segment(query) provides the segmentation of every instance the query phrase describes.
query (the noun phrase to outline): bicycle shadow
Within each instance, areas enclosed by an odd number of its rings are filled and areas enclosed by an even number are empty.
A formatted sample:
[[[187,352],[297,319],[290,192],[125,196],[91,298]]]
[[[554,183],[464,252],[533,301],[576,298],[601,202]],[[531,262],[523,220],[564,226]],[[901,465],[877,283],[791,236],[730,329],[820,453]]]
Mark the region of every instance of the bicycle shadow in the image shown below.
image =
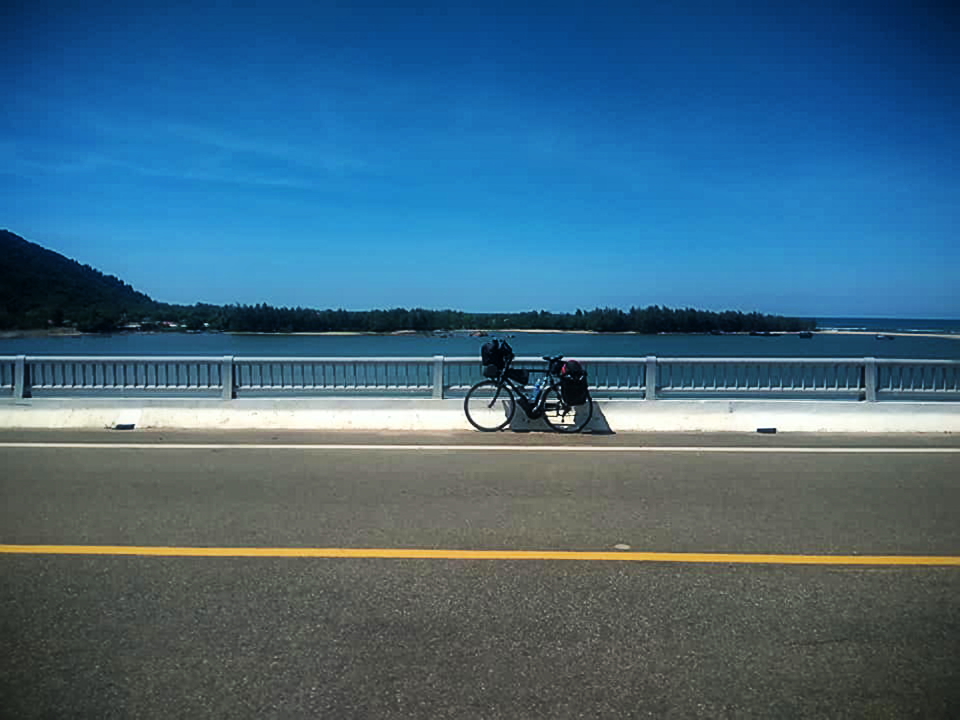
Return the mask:
[[[539,432],[556,433],[542,418],[531,420],[519,408],[507,429],[513,432],[523,433],[530,432]],[[603,435],[616,434],[610,426],[602,410],[596,402],[594,402],[593,413],[590,420],[581,432],[588,434]]]

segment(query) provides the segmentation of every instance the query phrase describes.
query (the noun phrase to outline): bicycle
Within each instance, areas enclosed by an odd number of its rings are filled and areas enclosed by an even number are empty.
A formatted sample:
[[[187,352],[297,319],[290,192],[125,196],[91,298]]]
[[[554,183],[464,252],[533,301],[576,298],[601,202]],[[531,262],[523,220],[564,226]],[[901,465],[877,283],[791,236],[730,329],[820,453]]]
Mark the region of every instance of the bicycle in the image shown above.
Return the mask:
[[[534,420],[542,417],[550,428],[558,432],[575,433],[582,431],[592,417],[593,403],[584,378],[579,397],[571,397],[572,393],[564,387],[562,355],[542,356],[547,363],[544,379],[534,388],[534,394],[528,398],[524,389],[528,376],[527,371],[511,368],[513,355],[507,344],[508,353],[504,360],[503,366],[496,369],[496,376],[480,381],[471,387],[464,400],[464,411],[469,422],[480,431],[492,432],[501,430],[510,424],[519,405],[529,419]]]

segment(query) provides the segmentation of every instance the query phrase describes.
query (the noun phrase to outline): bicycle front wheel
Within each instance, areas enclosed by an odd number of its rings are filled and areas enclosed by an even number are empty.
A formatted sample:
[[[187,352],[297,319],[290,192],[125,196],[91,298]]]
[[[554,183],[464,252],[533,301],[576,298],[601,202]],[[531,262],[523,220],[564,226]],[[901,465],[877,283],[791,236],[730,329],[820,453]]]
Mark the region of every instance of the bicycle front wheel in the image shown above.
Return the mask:
[[[486,380],[478,383],[469,390],[464,401],[464,411],[469,422],[478,430],[490,432],[500,430],[506,427],[512,420],[516,410],[516,402],[510,389],[506,386],[498,387],[498,382],[491,380]]]
[[[572,406],[564,402],[558,385],[552,385],[546,392],[544,403],[544,419],[551,428],[559,432],[568,433],[578,433],[589,423],[593,412],[593,402],[588,393],[585,402],[579,405]]]

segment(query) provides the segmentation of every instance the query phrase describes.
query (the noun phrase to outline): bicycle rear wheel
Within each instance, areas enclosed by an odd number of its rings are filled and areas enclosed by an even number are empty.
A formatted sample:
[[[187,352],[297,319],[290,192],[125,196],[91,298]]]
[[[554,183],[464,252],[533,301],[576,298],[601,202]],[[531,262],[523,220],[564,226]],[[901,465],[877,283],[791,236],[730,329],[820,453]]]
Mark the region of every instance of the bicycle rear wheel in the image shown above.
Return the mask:
[[[507,426],[512,420],[516,410],[516,402],[510,389],[506,386],[500,387],[498,393],[498,382],[491,380],[486,380],[478,383],[469,390],[464,401],[464,411],[469,422],[478,430],[490,432],[500,430]]]
[[[589,423],[593,412],[593,402],[588,393],[585,402],[576,406],[572,406],[563,401],[559,385],[555,384],[547,389],[544,404],[544,419],[551,428],[559,432],[568,433],[578,433]]]

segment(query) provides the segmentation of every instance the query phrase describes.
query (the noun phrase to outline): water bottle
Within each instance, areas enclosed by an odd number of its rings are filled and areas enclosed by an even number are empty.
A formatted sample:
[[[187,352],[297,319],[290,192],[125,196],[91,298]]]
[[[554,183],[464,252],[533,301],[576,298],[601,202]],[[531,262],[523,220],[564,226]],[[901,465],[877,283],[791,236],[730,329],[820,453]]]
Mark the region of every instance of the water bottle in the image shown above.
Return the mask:
[[[544,381],[542,378],[538,379],[534,387],[533,396],[533,402],[534,404],[538,401]]]

